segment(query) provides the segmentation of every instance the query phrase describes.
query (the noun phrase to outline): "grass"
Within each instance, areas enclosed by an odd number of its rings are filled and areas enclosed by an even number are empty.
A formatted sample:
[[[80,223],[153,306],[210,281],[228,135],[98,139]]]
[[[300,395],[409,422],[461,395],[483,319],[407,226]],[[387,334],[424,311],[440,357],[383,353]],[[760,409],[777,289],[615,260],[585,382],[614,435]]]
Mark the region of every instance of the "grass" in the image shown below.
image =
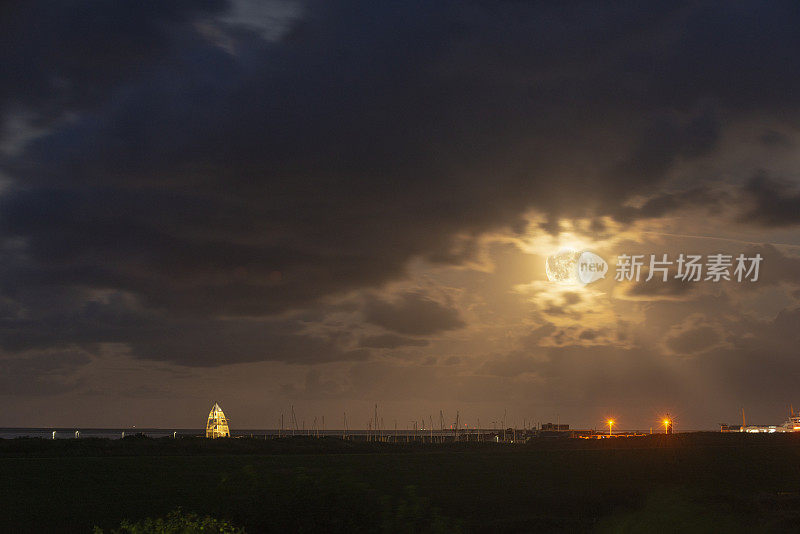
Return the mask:
[[[298,438],[277,441],[177,439],[75,440],[10,440],[0,443],[0,504],[0,532],[90,532],[95,525],[109,530],[125,519],[132,521],[164,515],[177,508],[226,520],[251,532],[303,531],[350,532],[429,532],[566,531],[633,532],[787,531],[800,524],[800,438],[793,435],[749,436],[706,434],[592,440],[542,440],[525,445],[506,446],[493,444],[405,445],[358,443]]]

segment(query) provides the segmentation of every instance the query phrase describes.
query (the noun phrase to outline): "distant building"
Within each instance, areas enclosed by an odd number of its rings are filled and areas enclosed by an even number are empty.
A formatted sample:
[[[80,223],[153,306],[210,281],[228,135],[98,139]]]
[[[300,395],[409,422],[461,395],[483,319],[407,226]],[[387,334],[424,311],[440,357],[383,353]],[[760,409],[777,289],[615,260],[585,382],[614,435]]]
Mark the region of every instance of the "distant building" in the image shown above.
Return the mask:
[[[215,402],[209,414],[206,429],[206,437],[209,438],[230,437],[230,433],[227,419],[219,404]]]
[[[545,431],[559,431],[563,432],[565,431],[569,431],[569,424],[542,423],[540,430]]]
[[[783,428],[776,425],[750,425],[743,427],[742,431],[748,433],[767,433],[786,432]]]
[[[748,425],[744,426],[734,425],[720,424],[721,432],[733,432],[756,433],[773,433],[796,432],[800,432],[800,416],[796,415],[792,409],[787,420],[781,425]]]

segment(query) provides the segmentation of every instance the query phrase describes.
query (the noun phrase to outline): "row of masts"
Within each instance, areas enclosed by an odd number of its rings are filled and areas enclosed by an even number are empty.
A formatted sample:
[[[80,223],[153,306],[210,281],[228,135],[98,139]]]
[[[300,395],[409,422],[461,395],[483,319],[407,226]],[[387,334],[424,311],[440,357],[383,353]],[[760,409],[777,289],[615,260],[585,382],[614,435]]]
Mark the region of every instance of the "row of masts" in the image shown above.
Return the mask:
[[[373,413],[366,425],[366,433],[358,432],[359,439],[363,438],[368,441],[379,442],[418,441],[434,443],[438,442],[467,440],[472,441],[483,441],[489,429],[482,429],[480,418],[477,419],[477,426],[470,427],[463,423],[458,409],[452,424],[447,423],[443,410],[439,411],[437,430],[432,415],[408,422],[404,428],[399,428],[396,418],[391,430],[386,427],[384,417],[379,414],[378,405],[375,403]],[[325,436],[326,428],[324,415],[320,418],[314,417],[312,425],[307,428],[305,419],[298,420],[293,404],[291,405],[287,422],[284,413],[281,413],[278,437],[297,436],[296,435],[318,437]],[[500,421],[492,421],[492,432],[498,433],[503,441],[516,439],[516,434],[519,430],[515,425],[509,429],[506,424],[506,411]],[[353,438],[354,434],[351,428],[351,419],[343,411],[341,437],[346,440]],[[522,430],[525,432],[536,429],[539,425],[533,426],[533,421],[523,420]]]

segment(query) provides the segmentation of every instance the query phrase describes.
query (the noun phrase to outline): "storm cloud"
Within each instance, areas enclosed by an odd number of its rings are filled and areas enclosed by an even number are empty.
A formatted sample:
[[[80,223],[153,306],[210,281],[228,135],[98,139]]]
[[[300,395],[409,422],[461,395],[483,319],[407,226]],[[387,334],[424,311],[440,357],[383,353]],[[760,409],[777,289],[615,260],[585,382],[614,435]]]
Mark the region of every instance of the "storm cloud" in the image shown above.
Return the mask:
[[[390,302],[375,298],[370,299],[365,306],[364,314],[366,321],[397,333],[409,335],[427,335],[462,327],[464,323],[457,310],[446,306],[420,293],[406,293],[399,297],[396,301]]]
[[[0,48],[0,343],[6,367],[26,377],[50,369],[79,368],[104,343],[123,345],[133,359],[197,369],[264,362],[321,366],[378,360],[405,351],[422,361],[475,362],[487,377],[568,375],[597,344],[603,359],[614,362],[613,328],[594,322],[589,300],[577,294],[533,297],[533,304],[512,298],[513,288],[490,278],[504,268],[484,248],[487,236],[519,245],[558,235],[575,220],[593,221],[585,235],[597,238],[651,224],[692,213],[754,232],[793,229],[800,221],[796,178],[784,169],[758,171],[760,151],[791,148],[800,95],[799,33],[800,9],[796,1],[716,3],[686,1],[660,5],[640,3],[433,2],[279,1],[254,6],[241,1],[113,2],[82,0],[67,3],[36,0],[8,3],[0,19],[4,46]],[[513,332],[542,315],[561,324],[538,326],[561,340],[562,360],[543,364],[524,349],[472,349],[468,336],[513,346]],[[692,306],[700,290],[674,282],[632,285],[628,295],[634,303]],[[764,285],[796,284],[797,257],[771,246],[746,244],[765,255]],[[706,331],[666,341],[674,350],[700,351]],[[618,372],[624,377],[659,375],[644,361]],[[531,281],[527,265],[513,274],[521,285]],[[436,268],[457,270],[445,284]],[[734,142],[752,128],[746,150]],[[506,354],[496,362],[481,357],[486,353]],[[570,350],[572,337],[584,344]]]
[[[747,183],[744,189],[746,199],[751,206],[741,216],[742,220],[753,221],[768,227],[782,227],[795,225],[800,223],[800,192],[796,191],[792,184],[774,179],[762,172],[752,177]]]

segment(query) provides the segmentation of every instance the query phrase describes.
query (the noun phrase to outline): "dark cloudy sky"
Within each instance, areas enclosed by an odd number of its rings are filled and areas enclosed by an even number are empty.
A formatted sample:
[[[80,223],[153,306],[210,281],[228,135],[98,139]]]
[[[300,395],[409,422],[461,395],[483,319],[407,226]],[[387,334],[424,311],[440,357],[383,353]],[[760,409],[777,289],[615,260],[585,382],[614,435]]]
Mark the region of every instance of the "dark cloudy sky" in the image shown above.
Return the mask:
[[[752,422],[781,423],[788,403],[800,404],[800,122],[800,2],[766,2],[404,2],[208,0],[7,1],[0,10],[0,392],[6,408],[0,426],[200,426],[212,401],[218,399],[236,428],[271,428],[293,403],[300,419],[326,416],[328,427],[338,426],[346,409],[354,427],[365,426],[376,401],[389,427],[443,412],[488,427],[507,411],[509,422],[556,420],[593,428],[612,413],[623,428],[649,428],[667,410],[678,417],[678,428],[713,428],[720,421],[736,422],[742,406]],[[565,247],[594,251],[611,262],[622,253],[762,254],[761,277],[757,283],[599,282],[582,288],[555,284],[545,278],[545,257]]]

